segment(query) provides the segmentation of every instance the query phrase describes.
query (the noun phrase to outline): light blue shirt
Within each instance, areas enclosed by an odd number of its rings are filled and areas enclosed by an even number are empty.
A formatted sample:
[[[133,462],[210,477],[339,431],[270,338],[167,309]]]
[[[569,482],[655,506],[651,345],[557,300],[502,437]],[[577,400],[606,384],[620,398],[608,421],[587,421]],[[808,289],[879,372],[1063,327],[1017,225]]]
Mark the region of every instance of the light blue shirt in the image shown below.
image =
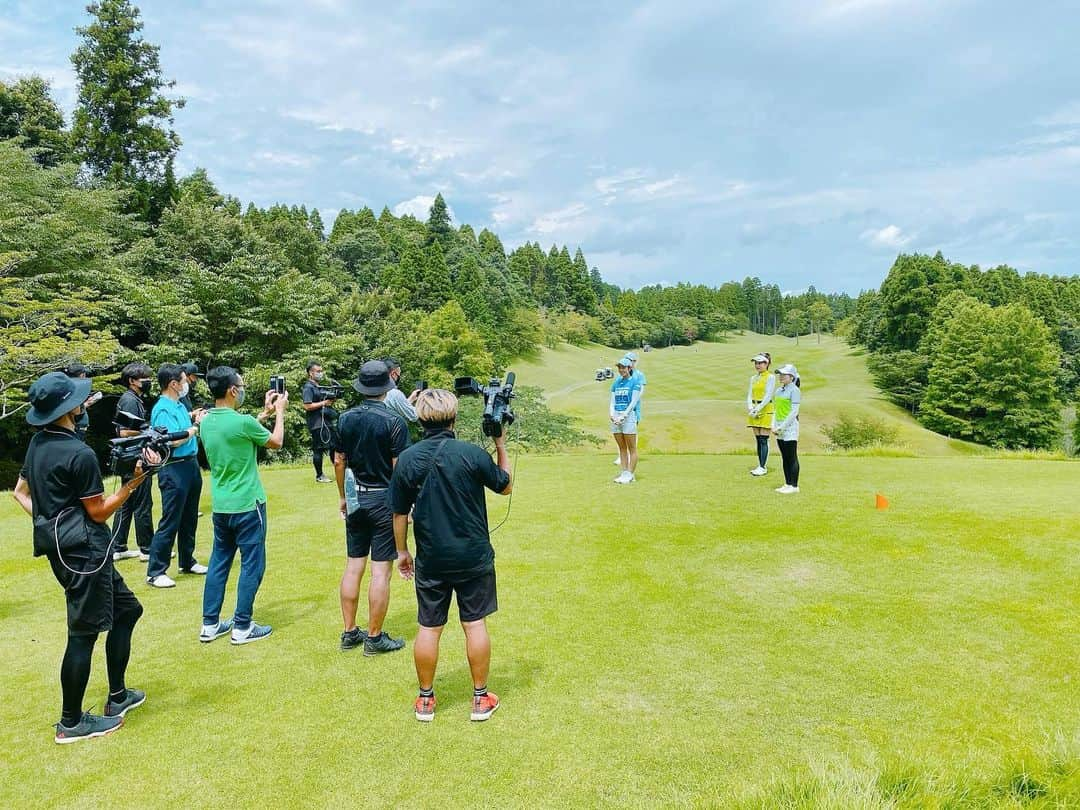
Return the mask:
[[[633,375],[625,378],[621,377],[617,377],[612,384],[611,390],[614,395],[614,403],[615,411],[619,413],[626,411],[629,406],[635,392],[641,390],[641,381]]]
[[[170,432],[185,431],[193,426],[189,413],[183,403],[173,400],[166,396],[161,396],[153,408],[150,423],[154,427],[160,427]],[[172,450],[172,458],[182,458],[195,456],[198,450],[197,441],[194,436]]]
[[[631,374],[631,378],[639,381],[642,394],[635,407],[635,418],[639,423],[641,420],[641,405],[644,395],[644,388],[647,382],[645,375],[641,371],[634,369]]]

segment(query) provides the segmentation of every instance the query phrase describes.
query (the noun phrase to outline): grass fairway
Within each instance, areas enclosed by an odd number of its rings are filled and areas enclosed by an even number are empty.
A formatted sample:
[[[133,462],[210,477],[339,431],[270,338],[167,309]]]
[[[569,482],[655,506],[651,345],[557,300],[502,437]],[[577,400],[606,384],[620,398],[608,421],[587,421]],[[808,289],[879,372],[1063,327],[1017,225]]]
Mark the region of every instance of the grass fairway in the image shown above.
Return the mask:
[[[147,611],[136,633],[128,681],[150,695],[117,735],[72,746],[55,746],[49,724],[59,717],[58,667],[64,641],[62,596],[44,561],[30,558],[30,523],[9,497],[0,504],[0,650],[5,670],[0,736],[3,764],[0,807],[416,807],[1080,807],[1080,575],[1076,547],[1076,465],[1053,461],[814,457],[804,460],[805,489],[796,499],[773,496],[777,474],[752,480],[739,456],[646,456],[634,486],[615,487],[610,452],[589,455],[521,458],[510,520],[496,536],[501,608],[491,621],[495,650],[490,684],[505,704],[487,724],[468,723],[469,682],[460,627],[447,628],[438,680],[439,716],[428,726],[412,719],[414,608],[410,584],[395,579],[387,628],[411,641],[407,651],[375,659],[338,651],[337,584],[343,561],[343,532],[332,487],[315,486],[307,468],[264,471],[270,498],[269,562],[255,617],[276,627],[272,638],[248,647],[197,643],[202,581],[185,576],[172,591],[150,592],[136,562],[120,564]],[[99,643],[86,706],[102,706],[106,691],[103,644]],[[873,510],[875,489],[892,497],[889,511]],[[206,558],[208,521],[200,528],[199,555]],[[497,523],[507,502],[500,498],[491,507]]]
[[[895,453],[924,456],[952,456],[977,452],[976,446],[949,440],[919,426],[906,411],[885,399],[871,382],[862,352],[831,336],[824,336],[821,343],[804,336],[798,345],[784,336],[734,335],[725,343],[702,343],[640,353],[639,367],[648,377],[640,439],[643,453],[753,453],[753,443],[746,425],[746,390],[753,370],[749,358],[761,350],[772,353],[774,370],[787,361],[795,363],[803,378],[803,408],[800,453],[820,452],[828,442],[820,427],[835,422],[840,413],[875,416],[897,430]],[[537,360],[513,364],[520,384],[544,387],[551,408],[579,417],[586,427],[613,446],[608,433],[607,412],[610,384],[593,380],[597,367],[613,366],[622,352],[599,345],[576,347],[565,344],[556,349],[544,349]]]

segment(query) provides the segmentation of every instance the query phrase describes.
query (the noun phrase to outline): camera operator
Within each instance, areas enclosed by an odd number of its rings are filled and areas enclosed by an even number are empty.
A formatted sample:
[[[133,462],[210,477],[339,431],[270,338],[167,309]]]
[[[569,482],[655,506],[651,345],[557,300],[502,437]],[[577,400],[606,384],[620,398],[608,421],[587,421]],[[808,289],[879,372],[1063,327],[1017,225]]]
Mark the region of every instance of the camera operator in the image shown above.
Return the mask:
[[[388,497],[391,476],[398,458],[409,445],[407,425],[399,416],[389,410],[384,401],[389,391],[396,390],[385,363],[376,360],[363,363],[353,386],[364,398],[363,403],[346,411],[341,417],[334,462],[342,515],[346,520],[347,562],[340,586],[340,599],[344,628],[340,644],[342,651],[363,645],[365,657],[395,651],[404,647],[404,640],[390,637],[382,628],[389,602],[393,561],[396,557],[393,520]],[[357,627],[356,618],[360,588],[369,554],[371,559],[371,578],[368,591],[368,627],[366,633]],[[355,479],[358,506],[348,514],[345,496],[346,466],[351,470]]]
[[[419,630],[413,649],[420,690],[413,709],[418,720],[431,721],[435,713],[434,678],[438,660],[440,637],[447,620],[451,596],[456,593],[460,620],[465,633],[467,656],[474,686],[471,720],[486,721],[499,706],[498,696],[486,690],[491,652],[485,617],[498,610],[493,548],[490,542],[484,487],[502,495],[512,492],[512,477],[503,433],[494,438],[497,454],[497,465],[480,446],[457,440],[453,431],[457,413],[457,398],[447,390],[429,388],[418,395],[415,406],[425,437],[402,454],[392,476],[390,494],[400,574],[407,579],[415,577]],[[415,565],[408,549],[408,515],[413,506],[413,524],[417,547]]]
[[[179,365],[167,363],[159,367],[157,378],[162,394],[152,410],[151,425],[172,432],[186,431],[189,438],[172,443],[173,449],[169,460],[157,474],[162,501],[161,515],[157,530],[152,539],[147,570],[147,583],[157,588],[172,588],[176,583],[167,574],[174,541],[178,546],[180,572],[194,574],[205,574],[208,568],[196,561],[194,555],[199,503],[202,487],[201,473],[196,460],[198,426],[192,424],[191,416],[179,399],[188,393],[189,387]]]
[[[64,589],[67,608],[68,640],[60,672],[63,700],[61,720],[56,726],[55,742],[64,744],[107,734],[121,727],[125,713],[146,701],[144,692],[126,688],[125,677],[133,628],[144,610],[115,569],[110,551],[110,534],[105,522],[147,479],[139,461],[132,478],[107,498],[95,453],[75,436],[75,425],[91,389],[90,379],[71,378],[56,371],[37,380],[28,391],[31,405],[26,417],[28,424],[44,428],[32,437],[13,497],[34,520],[34,556],[47,556],[56,579]],[[107,632],[106,647],[109,693],[102,716],[82,712],[82,703],[90,674],[93,649],[100,632]],[[152,464],[161,460],[149,453],[145,459]]]
[[[265,543],[267,532],[266,495],[257,470],[257,448],[280,449],[284,440],[284,413],[288,403],[288,393],[267,392],[259,419],[275,414],[273,432],[269,431],[254,418],[237,412],[245,397],[244,379],[234,368],[221,366],[212,369],[207,376],[207,383],[216,404],[200,422],[200,437],[211,465],[211,483],[214,538],[203,595],[203,618],[199,641],[207,643],[229,633],[233,644],[245,644],[265,638],[273,631],[269,625],[257,625],[252,618],[254,601],[265,571]],[[232,619],[220,622],[220,613],[233,560],[238,549],[241,557],[236,608]]]
[[[151,542],[154,535],[152,485],[150,479],[143,479],[119,511],[114,521],[112,534],[115,541],[113,556],[115,560],[138,558],[144,562],[148,561]],[[121,373],[119,383],[128,389],[120,396],[116,406],[114,425],[118,437],[126,438],[138,435],[140,426],[148,423],[145,399],[150,392],[152,372],[149,366],[140,362],[126,364]],[[128,539],[130,527],[133,520],[138,551],[128,549]],[[121,475],[121,483],[126,486],[132,481],[132,475]]]
[[[331,453],[337,441],[336,428],[338,413],[332,406],[334,398],[322,398],[321,383],[325,375],[321,364],[316,361],[310,361],[307,365],[308,378],[302,388],[302,397],[308,429],[311,435],[312,458],[317,483],[329,483],[333,480],[325,476],[323,470],[323,453]]]
[[[387,365],[391,379],[396,386],[386,393],[385,404],[390,410],[398,414],[409,423],[415,423],[419,420],[413,404],[421,389],[416,389],[407,397],[399,388],[401,373],[400,363],[395,358],[385,358],[383,362]]]

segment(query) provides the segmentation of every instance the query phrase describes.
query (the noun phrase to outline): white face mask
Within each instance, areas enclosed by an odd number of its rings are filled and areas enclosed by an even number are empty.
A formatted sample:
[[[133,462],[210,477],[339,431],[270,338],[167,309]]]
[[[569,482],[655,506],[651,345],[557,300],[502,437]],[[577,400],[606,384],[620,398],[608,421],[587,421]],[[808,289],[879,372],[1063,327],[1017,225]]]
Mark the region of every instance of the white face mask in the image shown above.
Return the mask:
[[[179,393],[180,398],[186,397],[189,393],[190,387],[187,381],[184,381],[181,385]]]
[[[324,379],[325,373],[320,371],[314,374],[314,378],[316,381],[320,381]]]

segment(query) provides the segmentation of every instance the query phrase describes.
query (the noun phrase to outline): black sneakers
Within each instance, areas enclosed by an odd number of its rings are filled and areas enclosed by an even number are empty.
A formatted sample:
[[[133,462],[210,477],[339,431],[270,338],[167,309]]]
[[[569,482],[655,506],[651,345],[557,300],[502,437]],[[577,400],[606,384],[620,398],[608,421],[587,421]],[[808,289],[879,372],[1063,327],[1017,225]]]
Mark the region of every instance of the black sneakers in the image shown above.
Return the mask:
[[[123,717],[131,709],[135,708],[143,704],[146,699],[146,695],[144,691],[127,688],[124,700],[116,702],[110,697],[105,704],[104,713],[106,718]]]
[[[79,722],[72,728],[67,728],[61,723],[56,723],[55,743],[60,744],[66,744],[101,736],[111,733],[119,729],[123,724],[123,718],[119,716],[115,717],[107,717],[95,715],[85,712]]]
[[[395,639],[391,637],[384,631],[377,636],[364,638],[364,656],[371,656],[401,650],[405,645],[404,639]]]
[[[352,630],[343,632],[341,635],[340,649],[344,651],[350,650],[365,644],[367,637],[367,632],[357,627]]]

